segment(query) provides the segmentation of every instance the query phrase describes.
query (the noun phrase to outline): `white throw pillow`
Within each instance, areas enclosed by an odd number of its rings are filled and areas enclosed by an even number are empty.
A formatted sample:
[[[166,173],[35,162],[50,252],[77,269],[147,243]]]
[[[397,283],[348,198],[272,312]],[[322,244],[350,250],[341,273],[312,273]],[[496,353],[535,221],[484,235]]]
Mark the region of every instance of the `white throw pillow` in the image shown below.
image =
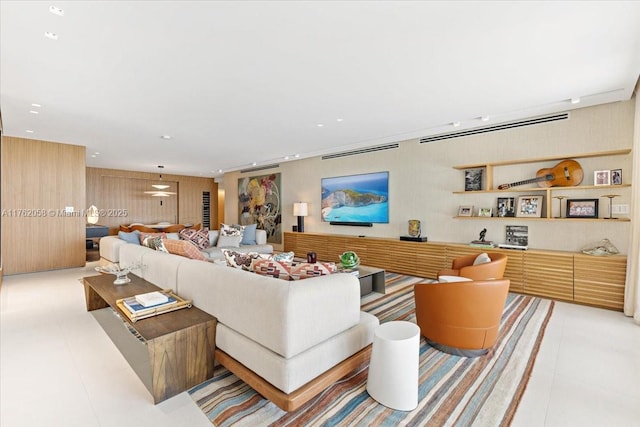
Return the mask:
[[[474,266],[491,262],[491,260],[487,253],[480,253],[476,258],[473,264]]]
[[[240,243],[242,239],[242,236],[227,236],[221,235],[218,237],[217,246],[219,248],[238,248],[240,247]]]

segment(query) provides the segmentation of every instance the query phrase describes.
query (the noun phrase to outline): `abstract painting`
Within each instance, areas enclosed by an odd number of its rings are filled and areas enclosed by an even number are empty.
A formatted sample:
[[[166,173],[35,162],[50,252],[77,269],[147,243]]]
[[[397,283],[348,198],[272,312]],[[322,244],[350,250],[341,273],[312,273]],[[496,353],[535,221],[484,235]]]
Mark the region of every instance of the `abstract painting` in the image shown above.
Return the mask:
[[[257,224],[258,229],[266,230],[267,236],[267,242],[280,244],[282,241],[281,222],[282,224],[281,210],[281,194],[280,189],[281,173],[272,174],[253,177],[242,178],[238,180],[238,184],[239,204],[238,208],[239,216],[239,225]]]

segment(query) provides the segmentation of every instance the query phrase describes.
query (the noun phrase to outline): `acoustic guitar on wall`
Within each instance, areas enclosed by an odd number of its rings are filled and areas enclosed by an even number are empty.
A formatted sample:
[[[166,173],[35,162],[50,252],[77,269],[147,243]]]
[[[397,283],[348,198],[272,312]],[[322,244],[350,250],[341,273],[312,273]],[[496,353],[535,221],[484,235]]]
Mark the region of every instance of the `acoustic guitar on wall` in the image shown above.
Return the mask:
[[[501,190],[508,189],[513,187],[532,183],[536,183],[541,187],[558,187],[577,186],[582,182],[583,176],[583,171],[579,163],[574,160],[563,160],[553,167],[540,169],[536,174],[536,178],[505,184],[499,185],[497,189]]]

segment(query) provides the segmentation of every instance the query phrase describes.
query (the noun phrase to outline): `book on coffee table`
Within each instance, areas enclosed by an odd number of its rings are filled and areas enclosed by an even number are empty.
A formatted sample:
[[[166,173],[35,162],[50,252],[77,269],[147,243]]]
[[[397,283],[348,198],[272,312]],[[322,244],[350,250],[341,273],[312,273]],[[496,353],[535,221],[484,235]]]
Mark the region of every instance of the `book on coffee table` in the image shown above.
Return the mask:
[[[171,290],[164,290],[160,292],[168,297],[166,302],[146,307],[139,303],[135,296],[116,300],[116,306],[133,322],[150,317],[184,308],[188,308],[192,307],[192,302],[189,300],[185,300],[172,292]]]

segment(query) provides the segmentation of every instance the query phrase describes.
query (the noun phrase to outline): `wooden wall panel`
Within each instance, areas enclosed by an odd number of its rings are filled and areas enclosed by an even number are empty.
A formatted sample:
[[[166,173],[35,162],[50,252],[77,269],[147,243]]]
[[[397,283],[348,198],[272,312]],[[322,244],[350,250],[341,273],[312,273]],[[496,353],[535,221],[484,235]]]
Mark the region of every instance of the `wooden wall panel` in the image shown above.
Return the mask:
[[[574,301],[622,311],[624,303],[624,292],[626,277],[626,257],[622,256],[599,257],[577,254],[574,257]]]
[[[12,137],[3,137],[2,150],[2,239],[4,274],[22,273],[83,266],[85,262],[85,212],[86,206],[85,147]],[[64,214],[65,207],[74,207],[75,213]]]
[[[573,301],[573,262],[574,256],[570,253],[548,252],[537,253],[527,252],[524,256],[524,293],[550,298],[569,301]]]
[[[96,168],[86,168],[87,190],[87,204],[92,204],[113,214],[100,218],[99,224],[109,226],[111,235],[117,233],[119,225],[137,222],[148,224],[164,221],[175,223],[188,223],[197,224],[202,222],[202,191],[209,191],[211,196],[211,223],[204,225],[216,230],[219,226],[218,217],[218,184],[211,178],[206,178],[166,174],[162,173],[162,183],[172,186],[166,190],[179,193],[170,197],[154,197],[143,192],[153,190],[151,185],[159,182],[159,174],[153,173]],[[127,216],[117,216],[122,210],[126,210]]]

